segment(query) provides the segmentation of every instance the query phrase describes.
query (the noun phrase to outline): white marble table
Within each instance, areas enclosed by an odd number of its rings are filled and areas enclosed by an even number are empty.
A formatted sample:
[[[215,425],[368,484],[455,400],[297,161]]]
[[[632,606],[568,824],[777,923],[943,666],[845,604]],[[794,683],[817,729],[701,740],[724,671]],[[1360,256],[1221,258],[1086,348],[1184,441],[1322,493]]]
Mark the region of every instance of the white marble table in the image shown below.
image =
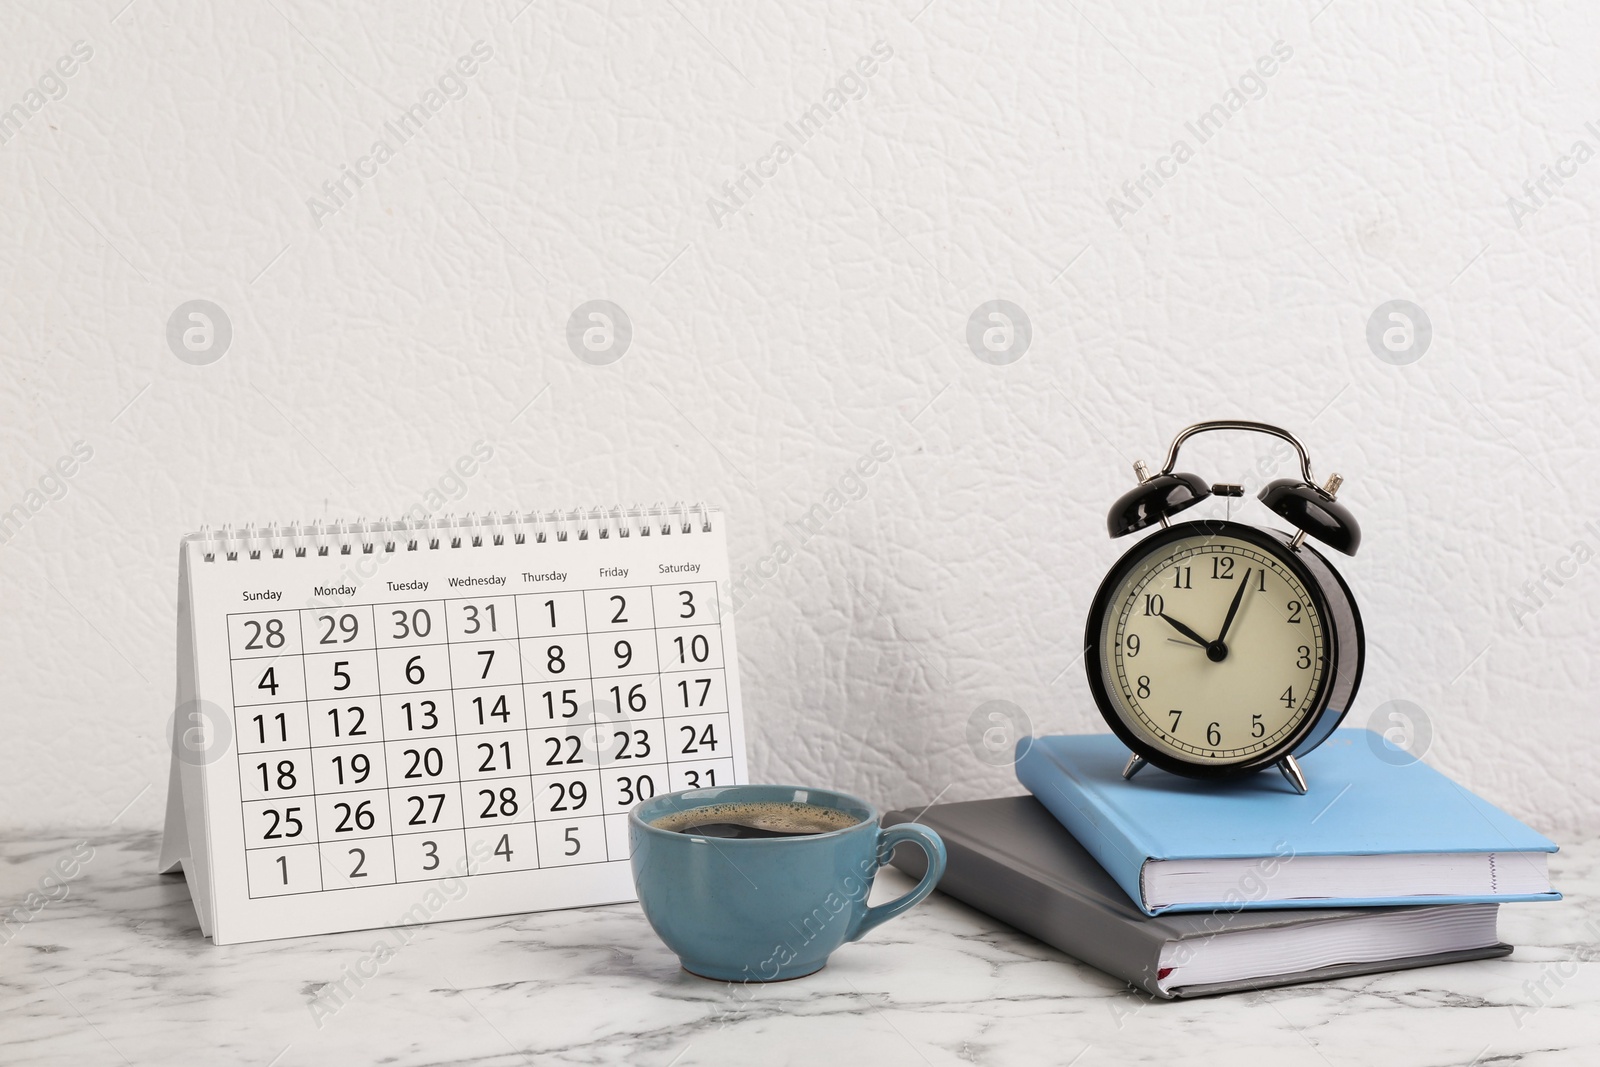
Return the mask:
[[[1203,1063],[1295,1065],[1576,1065],[1600,1062],[1600,839],[1568,847],[1553,864],[1565,902],[1502,908],[1501,935],[1519,948],[1507,958],[1190,1002],[1158,1002],[941,895],[840,952],[817,976],[775,986],[733,988],[688,976],[652,934],[635,904],[421,927],[408,945],[379,967],[365,965],[377,935],[362,933],[218,948],[201,938],[183,880],[156,876],[156,834],[101,832],[82,834],[7,834],[0,848],[0,942],[0,1064],[391,1064],[617,1064],[686,1067],[698,1064],[1064,1064]],[[61,897],[33,911],[43,876],[83,840],[94,850]],[[312,1005],[342,980],[339,1010],[319,1020]],[[908,884],[896,871],[886,873],[880,893]]]

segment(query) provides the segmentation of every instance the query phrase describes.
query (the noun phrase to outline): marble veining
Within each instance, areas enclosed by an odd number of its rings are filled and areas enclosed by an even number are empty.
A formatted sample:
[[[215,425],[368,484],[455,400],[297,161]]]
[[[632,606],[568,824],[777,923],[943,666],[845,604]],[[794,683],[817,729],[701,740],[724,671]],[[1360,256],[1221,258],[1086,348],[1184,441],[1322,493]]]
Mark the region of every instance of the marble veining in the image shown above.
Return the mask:
[[[0,999],[0,1063],[294,1065],[369,1062],[404,1067],[549,1063],[690,1066],[698,1064],[1126,1064],[1417,1065],[1588,1064],[1600,1054],[1600,838],[1566,848],[1552,863],[1563,902],[1504,906],[1501,935],[1519,948],[1508,958],[1186,1002],[1159,1002],[941,895],[840,952],[816,976],[773,986],[730,986],[683,973],[632,904],[446,923],[413,929],[408,941],[376,931],[217,948],[201,938],[183,880],[155,875],[155,833],[10,834],[0,849]],[[902,890],[910,882],[892,870],[881,877],[875,897]]]

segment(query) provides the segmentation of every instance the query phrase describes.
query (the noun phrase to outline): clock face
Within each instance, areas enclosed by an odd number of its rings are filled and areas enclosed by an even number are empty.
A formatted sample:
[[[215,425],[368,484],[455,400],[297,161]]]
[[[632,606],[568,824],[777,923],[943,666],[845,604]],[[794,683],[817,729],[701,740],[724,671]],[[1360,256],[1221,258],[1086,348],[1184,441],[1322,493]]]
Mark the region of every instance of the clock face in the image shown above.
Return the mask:
[[[1184,764],[1221,767],[1257,760],[1297,739],[1306,721],[1320,710],[1330,674],[1330,639],[1320,597],[1290,559],[1290,550],[1264,536],[1174,529],[1173,536],[1159,535],[1136,547],[1110,579],[1097,602],[1102,605],[1097,648],[1102,694],[1124,727],[1148,746]]]

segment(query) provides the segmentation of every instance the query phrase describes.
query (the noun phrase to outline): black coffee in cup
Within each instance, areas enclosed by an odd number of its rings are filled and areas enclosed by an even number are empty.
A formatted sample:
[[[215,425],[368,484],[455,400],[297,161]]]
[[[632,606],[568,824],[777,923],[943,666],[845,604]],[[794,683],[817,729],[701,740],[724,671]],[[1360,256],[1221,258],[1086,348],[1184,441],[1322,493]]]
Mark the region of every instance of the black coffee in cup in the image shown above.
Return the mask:
[[[832,808],[787,801],[749,801],[706,805],[661,816],[649,824],[657,828],[695,836],[737,839],[759,839],[807,837],[848,828],[862,822],[857,816]]]

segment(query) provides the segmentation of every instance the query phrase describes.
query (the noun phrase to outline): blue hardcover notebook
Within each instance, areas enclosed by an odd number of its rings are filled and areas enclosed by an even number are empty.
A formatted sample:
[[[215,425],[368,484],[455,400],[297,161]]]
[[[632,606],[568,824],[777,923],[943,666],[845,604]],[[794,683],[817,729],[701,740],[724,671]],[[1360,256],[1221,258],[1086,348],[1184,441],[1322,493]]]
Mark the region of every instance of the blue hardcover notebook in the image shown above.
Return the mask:
[[[1554,842],[1367,730],[1341,729],[1301,761],[1311,788],[1305,796],[1292,792],[1277,774],[1262,773],[1224,782],[1202,782],[1148,767],[1133,781],[1120,777],[1129,752],[1113,735],[1071,735],[1021,739],[1018,745],[1017,777],[1099,862],[1145,913],[1272,908],[1560,900],[1548,877],[1547,855],[1558,850]]]

